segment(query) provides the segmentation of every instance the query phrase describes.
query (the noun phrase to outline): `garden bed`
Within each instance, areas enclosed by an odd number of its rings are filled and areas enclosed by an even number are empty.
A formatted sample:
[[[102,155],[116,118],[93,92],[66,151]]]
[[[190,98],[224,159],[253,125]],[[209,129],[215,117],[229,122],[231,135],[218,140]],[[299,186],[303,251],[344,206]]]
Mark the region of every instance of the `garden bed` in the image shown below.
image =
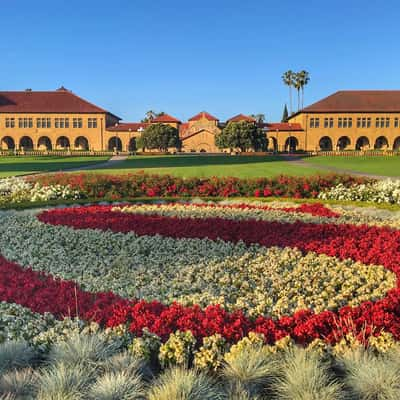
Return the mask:
[[[152,393],[161,386],[156,380],[149,389],[149,379],[139,366],[143,363],[156,375],[162,372],[161,379],[172,379],[171,373],[197,384],[203,379],[208,386],[202,397],[187,398],[250,398],[274,395],[284,399],[284,382],[296,362],[298,374],[303,367],[315,371],[301,382],[302,388],[313,400],[326,391],[325,399],[342,398],[356,390],[351,381],[356,374],[352,362],[360,369],[364,363],[377,373],[398,355],[400,340],[400,212],[354,205],[324,204],[315,199],[274,200],[269,196],[252,201],[239,198],[218,200],[166,198],[170,181],[164,185],[157,202],[152,196],[142,200],[134,196],[146,193],[143,182],[154,182],[155,178],[143,177],[142,183],[114,180],[103,198],[88,195],[90,177],[80,178],[81,186],[61,176],[35,187],[18,182],[17,203],[3,202],[3,207],[26,206],[30,195],[36,196],[32,206],[46,203],[40,196],[54,196],[54,202],[80,202],[109,199],[113,190],[136,202],[64,206],[0,211],[0,340],[6,341],[0,348],[0,355],[18,339],[23,352],[35,354],[26,366],[39,368],[40,376],[31,386],[32,393],[51,389],[43,383],[48,373],[71,374],[75,368],[83,385],[77,398],[95,398],[92,392],[107,373],[124,373],[114,363],[110,372],[105,366],[105,359],[124,358],[121,362],[134,365],[135,373],[117,379],[133,380],[142,393]],[[113,347],[104,358],[95,356],[96,371],[88,375],[86,361],[80,358],[79,367],[68,365],[66,353],[79,353],[74,346],[90,346],[94,349]],[[249,359],[267,368],[257,381],[258,369],[250,371]],[[352,178],[338,182],[344,190],[355,191]],[[13,371],[22,367],[11,362],[2,369]],[[98,189],[110,184],[103,179],[94,182]],[[223,188],[214,182],[213,196],[217,196]],[[62,360],[53,355],[63,347]],[[375,382],[381,390],[388,390],[382,382]],[[246,182],[246,187],[254,193],[253,183]],[[324,186],[326,192],[338,193],[329,186]],[[179,369],[194,366],[201,371]],[[168,398],[157,392],[152,398]],[[189,183],[177,181],[177,188]],[[243,381],[243,369],[249,376]],[[230,188],[245,184],[236,182]],[[117,387],[115,375],[111,381]]]

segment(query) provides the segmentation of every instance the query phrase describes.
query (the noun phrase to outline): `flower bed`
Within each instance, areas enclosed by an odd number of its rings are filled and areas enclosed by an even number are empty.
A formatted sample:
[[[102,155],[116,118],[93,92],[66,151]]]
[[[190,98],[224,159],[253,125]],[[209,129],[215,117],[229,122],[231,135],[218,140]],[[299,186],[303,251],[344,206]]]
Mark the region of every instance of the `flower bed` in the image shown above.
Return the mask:
[[[48,312],[56,317],[75,316],[110,327],[125,324],[133,335],[141,336],[145,328],[165,341],[176,331],[191,331],[197,341],[218,333],[231,344],[251,332],[262,333],[269,344],[288,335],[299,343],[309,343],[318,338],[334,344],[349,331],[364,338],[383,330],[389,332],[400,341],[400,292],[397,281],[400,270],[400,230],[384,226],[386,214],[368,218],[353,210],[318,205],[268,204],[222,203],[100,206],[61,208],[40,212],[9,212],[1,214],[0,236],[0,300],[18,304],[40,314]],[[353,224],[359,219],[369,223]],[[391,226],[396,226],[395,219],[390,219]]]
[[[237,196],[266,197],[274,196],[279,197],[316,198],[319,192],[341,184],[347,187],[357,184],[372,182],[368,179],[341,175],[331,175],[304,177],[297,177],[281,176],[273,178],[242,179],[236,178],[181,178],[165,175],[151,175],[142,173],[121,175],[104,175],[83,173],[85,174],[57,174],[31,178],[33,180],[43,186],[68,185],[73,189],[84,193],[88,198],[117,200],[123,198],[146,197],[233,197]]]
[[[29,181],[22,178],[12,177],[8,178],[0,179],[0,204],[27,202],[32,202],[56,200],[60,199],[67,200],[76,200],[84,197],[83,193],[77,189],[72,189],[70,185],[66,184],[65,185],[57,184],[48,184],[44,185],[38,182]]]
[[[400,180],[393,180],[390,179],[381,181],[349,186],[341,183],[333,187],[324,189],[318,196],[318,198],[326,200],[332,199],[334,200],[357,201],[365,201],[379,203],[400,204]]]

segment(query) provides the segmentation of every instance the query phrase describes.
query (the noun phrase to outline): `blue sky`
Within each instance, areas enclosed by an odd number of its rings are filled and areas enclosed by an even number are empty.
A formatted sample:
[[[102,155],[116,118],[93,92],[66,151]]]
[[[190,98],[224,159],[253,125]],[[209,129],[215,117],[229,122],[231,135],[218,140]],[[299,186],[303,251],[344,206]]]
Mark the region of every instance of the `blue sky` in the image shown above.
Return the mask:
[[[288,90],[281,82],[281,75],[286,69],[310,71],[311,80],[306,90],[305,104],[309,104],[337,90],[346,89],[400,89],[400,5],[394,0],[381,1],[337,0],[331,1],[205,0],[201,1],[185,0],[95,0],[0,0],[0,24],[2,33],[0,40],[0,90],[51,90],[63,85],[74,92],[129,121],[139,120],[147,110],[165,111],[184,120],[202,110],[207,110],[222,120],[238,113],[264,113],[269,121],[280,120],[284,103],[288,101]]]

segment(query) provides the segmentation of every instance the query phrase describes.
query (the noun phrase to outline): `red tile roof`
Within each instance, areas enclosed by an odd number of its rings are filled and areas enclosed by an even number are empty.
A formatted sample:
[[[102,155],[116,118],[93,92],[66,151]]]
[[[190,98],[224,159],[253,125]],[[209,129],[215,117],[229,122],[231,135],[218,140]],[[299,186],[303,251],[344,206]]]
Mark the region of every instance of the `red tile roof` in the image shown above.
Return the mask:
[[[182,123],[179,127],[179,136],[182,137],[184,136],[186,131],[189,127],[189,123],[185,122],[187,123]]]
[[[162,123],[171,122],[180,123],[181,121],[172,116],[167,114],[163,114],[153,119],[152,122]]]
[[[302,112],[314,112],[318,113],[327,112],[400,112],[400,90],[348,90],[346,91],[339,91],[303,109]]]
[[[55,91],[0,91],[0,112],[9,113],[107,113],[109,112],[79,97],[66,89],[63,88]]]
[[[114,126],[107,127],[108,132],[109,131],[124,132],[129,132],[130,129],[133,132],[137,131],[141,128],[144,129],[150,124],[148,123],[147,123],[125,122],[127,123],[119,123],[118,125]]]
[[[267,123],[263,124],[263,127],[267,128],[267,130],[272,131],[277,131],[275,130],[282,131],[302,131],[303,129],[300,123],[290,123],[284,122],[286,123]]]
[[[253,118],[249,116],[247,116],[243,114],[239,114],[227,120],[227,122],[237,122],[244,121],[251,122],[255,122],[257,121]]]
[[[204,111],[203,111],[190,118],[188,121],[197,121],[203,118],[204,118],[210,121],[219,121],[218,118],[217,118],[210,114]]]

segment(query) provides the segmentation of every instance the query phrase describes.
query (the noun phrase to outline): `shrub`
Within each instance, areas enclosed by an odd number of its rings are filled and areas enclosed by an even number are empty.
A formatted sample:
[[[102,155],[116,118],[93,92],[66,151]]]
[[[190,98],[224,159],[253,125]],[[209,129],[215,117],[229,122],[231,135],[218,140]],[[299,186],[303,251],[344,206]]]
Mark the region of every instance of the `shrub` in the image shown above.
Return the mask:
[[[95,400],[137,400],[145,398],[145,387],[139,373],[132,368],[128,368],[127,370],[123,371],[106,372],[106,373],[98,378],[89,391],[89,398]]]
[[[116,348],[115,344],[106,342],[105,339],[98,334],[89,335],[85,334],[78,335],[75,335],[66,341],[62,341],[54,344],[49,353],[49,361],[53,363],[62,363],[68,366],[72,366],[81,364],[88,365],[104,361],[116,352]]]
[[[114,372],[137,372],[146,379],[151,379],[152,375],[150,368],[146,360],[139,358],[127,351],[125,351],[108,358],[103,365],[105,372],[109,373]]]
[[[277,364],[272,354],[264,346],[256,345],[251,346],[245,346],[228,358],[229,361],[224,366],[222,373],[232,391],[237,393],[244,392],[251,396],[264,392],[276,376],[279,369]]]
[[[0,397],[2,399],[8,396],[14,395],[19,399],[27,399],[32,397],[34,391],[35,383],[35,379],[34,370],[30,368],[25,368],[25,369],[9,371],[0,377],[0,395],[3,395],[5,397]]]
[[[93,381],[94,377],[94,371],[84,366],[79,364],[72,366],[68,366],[63,363],[60,363],[42,371],[38,375],[37,385],[38,391],[37,400],[80,400],[87,399],[87,390],[89,386]]]
[[[143,173],[119,175],[107,175],[84,173],[82,174],[56,174],[30,178],[44,186],[52,186],[57,185],[68,186],[73,190],[77,190],[85,196],[90,198],[116,200],[123,198],[148,197],[186,197],[190,196],[213,197],[223,197],[246,196],[267,197],[271,196],[313,198],[317,197],[319,192],[342,183],[346,188],[354,184],[370,182],[372,180],[342,175],[331,175],[304,177],[297,177],[281,176],[270,178],[262,178],[242,179],[230,177],[224,178],[213,177],[209,178],[182,178],[165,175],[152,175]]]
[[[329,365],[321,361],[317,353],[297,347],[287,352],[279,376],[274,384],[274,388],[277,394],[279,399],[286,400],[318,400],[322,399],[327,400],[338,400],[344,398],[342,386],[338,383],[330,376]]]
[[[225,396],[223,392],[210,377],[205,374],[194,369],[186,369],[175,367],[165,371],[154,384],[150,390],[148,396],[148,400],[170,400],[174,399],[185,400],[221,400],[225,398]]]
[[[398,362],[384,355],[375,356],[371,351],[360,351],[360,350],[347,355],[342,361],[345,368],[345,383],[349,388],[351,393],[354,397],[369,400],[396,400],[400,398],[400,370]]]
[[[37,355],[34,349],[30,347],[28,343],[24,341],[8,341],[0,344],[0,373],[3,373],[9,370],[19,368],[24,368],[30,366],[35,360]]]

